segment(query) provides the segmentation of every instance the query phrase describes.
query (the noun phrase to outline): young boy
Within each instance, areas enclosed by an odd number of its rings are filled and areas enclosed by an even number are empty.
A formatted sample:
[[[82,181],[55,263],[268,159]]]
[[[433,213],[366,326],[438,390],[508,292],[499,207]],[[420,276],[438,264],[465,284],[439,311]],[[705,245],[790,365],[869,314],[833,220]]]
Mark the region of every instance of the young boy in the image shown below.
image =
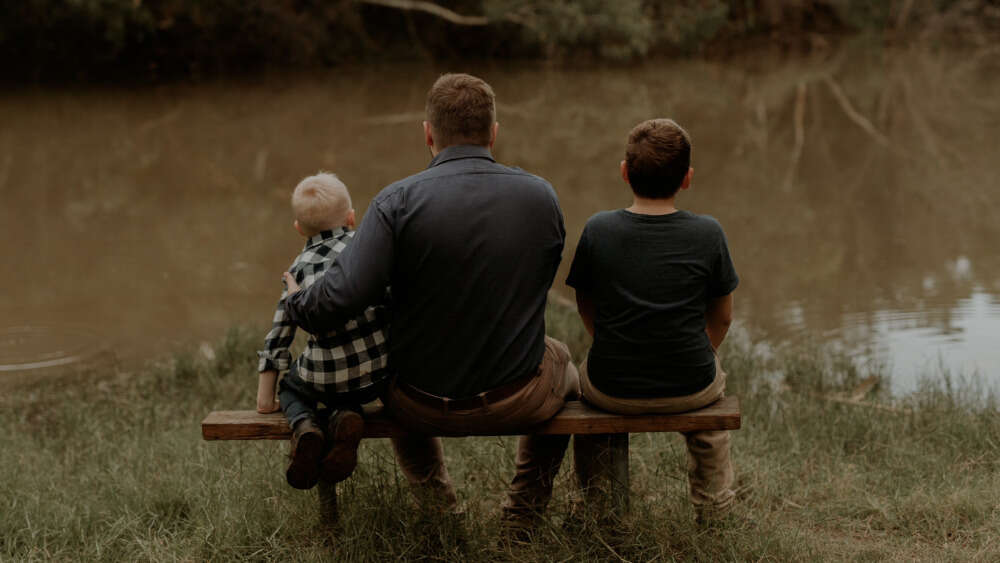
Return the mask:
[[[357,465],[357,448],[364,430],[361,405],[379,398],[388,383],[385,309],[381,306],[368,308],[362,315],[344,325],[342,329],[319,335],[311,335],[302,354],[292,363],[289,349],[297,328],[286,317],[284,306],[286,297],[299,286],[307,287],[321,277],[354,236],[355,215],[346,186],[333,174],[321,173],[302,180],[293,191],[291,202],[295,218],[294,227],[307,241],[304,249],[286,273],[286,288],[279,301],[271,330],[265,338],[265,349],[259,352],[258,412],[267,413],[282,409],[293,432],[286,478],[291,487],[306,489],[313,487],[320,478],[333,484],[349,477]],[[332,411],[324,430],[317,416],[317,403],[322,403]],[[278,394],[279,401],[275,401],[275,388],[278,372],[286,370]]]
[[[723,230],[716,219],[675,208],[676,194],[691,187],[690,138],[672,119],[652,119],[639,124],[629,133],[625,159],[621,163],[621,176],[633,191],[633,204],[626,209],[600,212],[589,219],[580,238],[567,282],[576,289],[580,316],[594,340],[588,358],[580,370],[583,399],[600,408],[624,414],[684,412],[705,406],[723,397],[726,377],[715,354],[731,323],[733,291],[739,285]],[[687,432],[691,499],[700,515],[726,510],[733,498],[728,432]],[[582,485],[587,489],[595,475],[587,461],[596,457],[597,442],[578,436],[575,443],[577,472]]]

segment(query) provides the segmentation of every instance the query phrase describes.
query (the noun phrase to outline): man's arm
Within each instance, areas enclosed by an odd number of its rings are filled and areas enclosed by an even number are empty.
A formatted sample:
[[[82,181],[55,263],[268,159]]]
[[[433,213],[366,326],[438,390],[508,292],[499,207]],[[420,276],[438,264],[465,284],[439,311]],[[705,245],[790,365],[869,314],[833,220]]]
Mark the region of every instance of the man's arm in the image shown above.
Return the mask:
[[[595,333],[594,324],[595,308],[594,304],[589,295],[577,289],[576,294],[576,300],[578,307],[578,312],[586,329],[593,339]]]
[[[293,323],[313,334],[319,334],[342,327],[344,323],[361,313],[367,306],[380,303],[386,288],[389,284],[394,258],[394,244],[392,228],[376,201],[372,202],[353,240],[317,281],[304,290],[296,291],[289,287],[289,295],[285,305],[288,316]]]
[[[714,350],[718,350],[726,335],[732,321],[733,303],[733,293],[727,295],[715,298],[709,301],[706,313],[706,331]]]

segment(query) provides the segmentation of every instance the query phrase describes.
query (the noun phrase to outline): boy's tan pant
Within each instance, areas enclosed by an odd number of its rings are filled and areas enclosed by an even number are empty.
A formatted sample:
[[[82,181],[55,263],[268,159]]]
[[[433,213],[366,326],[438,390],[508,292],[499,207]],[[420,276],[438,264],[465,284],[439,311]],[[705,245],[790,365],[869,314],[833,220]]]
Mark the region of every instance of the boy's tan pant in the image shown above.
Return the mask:
[[[732,489],[734,478],[730,457],[730,435],[728,431],[698,431],[684,433],[688,452],[688,475],[691,501],[700,514],[720,513],[725,511],[732,505],[735,495]],[[580,377],[583,400],[603,410],[622,414],[675,413],[693,410],[704,407],[724,397],[726,376],[716,356],[716,377],[708,387],[691,395],[659,398],[617,398],[602,393],[592,385],[587,374],[586,361],[580,366]],[[608,477],[600,474],[599,464],[594,461],[601,459],[607,439],[604,435],[577,435],[574,439],[574,463],[580,486],[587,494],[589,500],[596,501],[593,497],[600,494],[603,483]]]
[[[412,389],[406,389],[394,382],[383,399],[391,415],[406,426],[424,434],[413,434],[392,440],[398,463],[421,506],[446,511],[455,510],[457,498],[445,465],[441,439],[427,435],[487,432],[507,433],[545,421],[560,411],[566,400],[578,399],[580,393],[579,376],[565,344],[546,336],[544,354],[536,376],[507,397],[493,401],[484,399],[476,408],[452,409],[447,407],[447,401]],[[530,522],[536,515],[544,510],[551,496],[553,483],[568,444],[569,436],[520,436],[516,457],[516,474],[510,486],[503,513],[506,520]]]

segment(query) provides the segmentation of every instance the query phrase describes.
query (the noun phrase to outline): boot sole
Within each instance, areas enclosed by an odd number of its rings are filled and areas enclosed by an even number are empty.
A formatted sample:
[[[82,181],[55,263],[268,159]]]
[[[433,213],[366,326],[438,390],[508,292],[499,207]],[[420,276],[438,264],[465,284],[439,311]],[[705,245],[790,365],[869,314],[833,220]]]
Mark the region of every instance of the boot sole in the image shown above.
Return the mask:
[[[289,485],[297,489],[310,489],[316,485],[320,476],[320,466],[324,451],[324,437],[318,432],[307,432],[300,437],[291,456],[291,461],[286,471],[286,479]]]
[[[331,483],[341,482],[351,476],[357,465],[358,459],[357,449],[364,432],[364,420],[359,414],[352,411],[348,411],[340,414],[331,421],[329,432],[331,440],[331,449],[323,459],[322,464],[321,478],[325,481]]]

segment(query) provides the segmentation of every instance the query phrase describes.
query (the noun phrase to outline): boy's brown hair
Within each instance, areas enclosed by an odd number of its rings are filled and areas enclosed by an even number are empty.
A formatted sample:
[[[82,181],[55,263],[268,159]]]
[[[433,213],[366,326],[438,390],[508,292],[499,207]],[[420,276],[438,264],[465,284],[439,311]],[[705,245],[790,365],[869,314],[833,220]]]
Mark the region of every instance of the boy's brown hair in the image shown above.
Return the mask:
[[[660,118],[645,121],[634,127],[628,136],[626,151],[626,167],[629,183],[634,193],[642,198],[663,199],[673,197],[681,186],[690,167],[691,142],[688,133],[671,119]]]
[[[454,145],[462,144],[489,145],[491,138],[491,131],[496,116],[494,91],[486,82],[479,78],[466,74],[445,74],[440,77],[429,90],[426,103],[426,117],[431,126],[436,146],[440,149]]]

